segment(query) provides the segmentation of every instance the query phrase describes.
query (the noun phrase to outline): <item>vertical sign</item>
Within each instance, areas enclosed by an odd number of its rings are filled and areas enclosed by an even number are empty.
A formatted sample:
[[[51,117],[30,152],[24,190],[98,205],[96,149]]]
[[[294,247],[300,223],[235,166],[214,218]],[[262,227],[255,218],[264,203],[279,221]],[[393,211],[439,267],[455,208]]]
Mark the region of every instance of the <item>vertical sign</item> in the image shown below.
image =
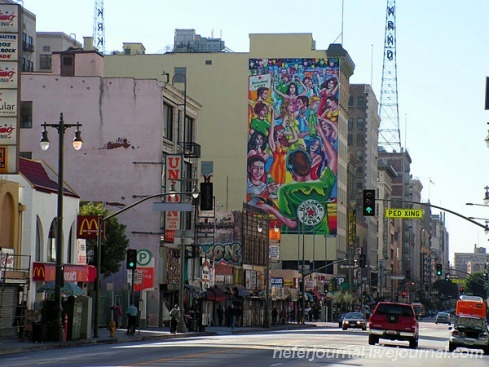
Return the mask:
[[[165,173],[167,187],[174,187],[176,192],[181,192],[181,180],[182,176],[181,167],[182,167],[181,163],[182,155],[168,155],[166,160]],[[175,232],[179,229],[180,217],[180,213],[177,211],[167,211],[165,214],[165,235],[164,242],[174,242]],[[169,202],[180,202],[180,196],[178,193],[173,199],[168,195],[166,196],[164,201]]]
[[[17,133],[19,128],[20,114],[20,72],[21,48],[22,44],[21,39],[21,23],[22,9],[20,5],[16,4],[0,4],[0,173],[18,173],[18,155],[20,134]]]

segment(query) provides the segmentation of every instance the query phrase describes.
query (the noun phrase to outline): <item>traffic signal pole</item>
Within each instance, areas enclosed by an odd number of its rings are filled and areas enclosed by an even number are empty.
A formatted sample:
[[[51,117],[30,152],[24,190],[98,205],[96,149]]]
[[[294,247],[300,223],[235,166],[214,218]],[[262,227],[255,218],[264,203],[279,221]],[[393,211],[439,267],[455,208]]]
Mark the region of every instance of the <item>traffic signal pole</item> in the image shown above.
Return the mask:
[[[412,201],[394,200],[397,202],[404,203],[421,205],[431,207],[442,210],[457,216],[478,226],[482,228],[487,231],[489,231],[489,227],[488,225],[484,225],[473,220],[461,214],[446,208],[434,205],[430,203],[424,203],[420,202]],[[374,200],[389,202],[393,201],[393,199],[383,199],[377,198]]]

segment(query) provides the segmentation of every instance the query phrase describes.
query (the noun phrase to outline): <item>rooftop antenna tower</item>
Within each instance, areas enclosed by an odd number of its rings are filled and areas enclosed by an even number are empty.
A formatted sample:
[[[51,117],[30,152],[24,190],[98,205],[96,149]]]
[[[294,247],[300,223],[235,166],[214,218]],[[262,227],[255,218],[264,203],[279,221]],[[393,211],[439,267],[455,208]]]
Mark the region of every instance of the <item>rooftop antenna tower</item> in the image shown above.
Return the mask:
[[[95,0],[94,5],[94,11],[93,34],[93,46],[99,50],[103,54],[105,54],[105,33],[104,10],[104,0]]]
[[[395,0],[387,0],[385,31],[384,50],[383,66],[379,113],[381,120],[378,145],[388,152],[401,151],[401,144],[399,122],[398,93],[397,85],[396,40],[396,11]]]

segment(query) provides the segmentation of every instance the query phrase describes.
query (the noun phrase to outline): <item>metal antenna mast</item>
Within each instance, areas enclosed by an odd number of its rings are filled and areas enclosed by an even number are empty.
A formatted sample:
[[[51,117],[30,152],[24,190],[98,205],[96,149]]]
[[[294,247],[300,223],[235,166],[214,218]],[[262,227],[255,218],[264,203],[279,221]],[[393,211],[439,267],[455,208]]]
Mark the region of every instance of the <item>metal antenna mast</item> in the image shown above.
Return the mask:
[[[99,50],[103,54],[105,54],[105,33],[104,10],[104,0],[95,0],[93,30],[93,46]]]
[[[398,95],[397,83],[396,42],[396,13],[395,0],[387,0],[384,49],[383,69],[379,113],[381,120],[379,132],[379,147],[388,152],[396,151],[401,152],[401,144],[399,122]]]

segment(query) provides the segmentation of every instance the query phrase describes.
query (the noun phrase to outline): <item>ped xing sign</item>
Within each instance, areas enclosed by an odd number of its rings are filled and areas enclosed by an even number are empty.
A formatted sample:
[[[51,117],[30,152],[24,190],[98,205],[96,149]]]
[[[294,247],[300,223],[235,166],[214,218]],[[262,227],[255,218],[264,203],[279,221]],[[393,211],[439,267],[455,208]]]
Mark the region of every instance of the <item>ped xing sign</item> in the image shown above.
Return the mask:
[[[421,209],[408,209],[398,208],[400,209],[392,208],[386,208],[384,213],[386,218],[395,218],[416,219],[422,219],[423,217],[423,210]]]

